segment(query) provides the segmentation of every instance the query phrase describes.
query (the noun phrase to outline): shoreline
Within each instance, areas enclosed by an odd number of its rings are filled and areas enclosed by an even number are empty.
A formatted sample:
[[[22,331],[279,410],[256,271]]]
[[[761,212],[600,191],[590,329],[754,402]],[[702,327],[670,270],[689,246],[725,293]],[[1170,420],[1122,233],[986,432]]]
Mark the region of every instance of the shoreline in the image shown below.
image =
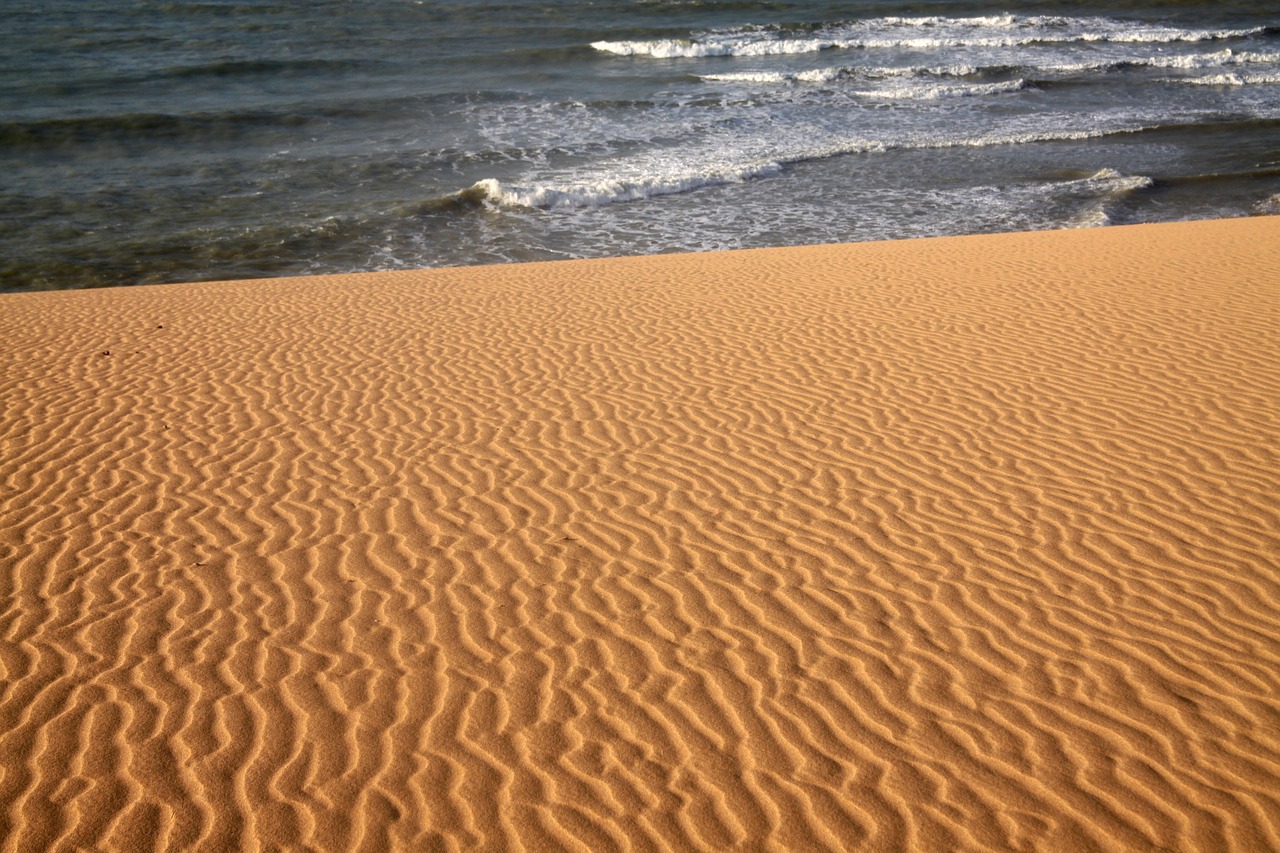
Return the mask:
[[[704,253],[3,295],[0,299],[1,564],[0,695],[2,849],[89,848],[541,849],[1012,850],[1266,849],[1280,847],[1280,585],[1275,574],[1280,546],[1280,217],[1249,218]]]
[[[368,281],[383,277],[427,277],[442,273],[482,273],[487,270],[580,264],[606,264],[662,258],[681,258],[733,256],[747,253],[802,252],[830,249],[953,241],[976,241],[1049,234],[1097,233],[1135,229],[1188,226],[1277,218],[1269,209],[1275,199],[1267,198],[1255,205],[1254,211],[1228,217],[1128,224],[1051,228],[1022,231],[1002,231],[947,235],[932,235],[844,242],[754,247],[686,252],[668,252],[600,257],[498,262],[449,266],[378,270],[255,276],[250,278],[169,281],[90,287],[0,291],[0,297],[42,297],[56,294],[112,292],[195,286],[251,285],[256,282],[271,283],[325,283],[336,280]]]

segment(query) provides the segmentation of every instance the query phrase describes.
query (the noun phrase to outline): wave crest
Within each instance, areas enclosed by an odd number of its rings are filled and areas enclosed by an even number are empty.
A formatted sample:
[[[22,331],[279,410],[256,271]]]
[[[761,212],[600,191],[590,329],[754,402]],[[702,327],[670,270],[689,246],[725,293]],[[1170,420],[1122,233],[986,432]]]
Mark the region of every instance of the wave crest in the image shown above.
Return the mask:
[[[487,201],[503,207],[532,208],[569,208],[588,207],[653,198],[659,196],[687,192],[706,187],[735,183],[779,173],[783,166],[775,161],[715,168],[700,173],[662,174],[631,179],[608,178],[567,185],[543,185],[527,186],[509,185],[495,179],[482,179],[462,193],[469,194],[482,193]]]
[[[970,46],[1010,47],[1040,43],[1077,43],[1102,42],[1159,44],[1164,43],[1211,41],[1266,33],[1267,27],[1240,29],[1186,29],[1110,18],[1004,15],[967,18],[926,17],[918,18],[886,17],[814,27],[807,38],[795,38],[792,30],[773,25],[710,31],[685,39],[671,39],[592,42],[591,48],[620,56],[668,59],[737,56],[761,56],[809,53],[835,48],[911,48],[915,49]]]
[[[468,206],[478,202],[500,207],[531,209],[561,209],[591,207],[641,200],[774,176],[790,165],[846,155],[894,150],[982,147],[1049,141],[1081,140],[1142,131],[1145,127],[1113,130],[1066,130],[1057,132],[992,134],[950,139],[928,138],[892,143],[861,139],[833,140],[825,144],[779,152],[775,159],[741,163],[715,163],[702,168],[690,167],[624,177],[602,176],[573,183],[517,185],[490,178],[481,180],[470,187],[448,197],[450,204],[430,203],[433,209]],[[1106,170],[1084,181],[1106,181],[1123,191],[1143,188],[1148,178],[1131,178]]]

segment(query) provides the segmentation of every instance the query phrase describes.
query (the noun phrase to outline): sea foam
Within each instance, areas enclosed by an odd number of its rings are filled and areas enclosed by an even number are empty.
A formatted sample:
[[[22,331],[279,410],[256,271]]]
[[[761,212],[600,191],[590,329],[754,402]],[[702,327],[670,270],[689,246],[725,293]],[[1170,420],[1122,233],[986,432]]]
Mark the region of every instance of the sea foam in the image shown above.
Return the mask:
[[[1211,69],[1255,65],[1280,64],[1280,53],[1242,52],[1225,49],[1221,51],[1175,55],[1157,55],[1119,59],[1071,62],[1027,62],[1019,64],[1006,63],[986,65],[960,64],[925,66],[898,66],[846,65],[796,71],[757,70],[703,74],[698,78],[710,82],[770,85],[821,84],[849,80],[871,80],[901,77],[934,78],[979,76],[1012,73],[1034,78],[1140,68],[1179,70]],[[1266,71],[1243,76],[1253,82],[1275,82]]]
[[[796,38],[792,32],[773,25],[710,31],[684,39],[597,41],[590,45],[597,50],[623,56],[659,58],[745,57],[808,53],[837,48],[898,48],[921,49],[970,46],[987,47],[1009,47],[1036,44],[1107,42],[1151,44],[1210,41],[1265,33],[1266,27],[1239,29],[1200,29],[1171,27],[1102,17],[1008,16],[965,18],[924,17],[920,18],[886,17],[816,27],[806,38]]]
[[[663,168],[660,163],[640,164],[619,164],[618,171],[628,174],[604,174],[564,183],[517,183],[485,178],[450,197],[457,200],[481,199],[486,203],[501,207],[546,209],[591,207],[635,201],[779,175],[787,166],[839,156],[896,150],[983,147],[1047,141],[1081,140],[1141,131],[1144,127],[1106,130],[1066,130],[1054,132],[1016,132],[992,133],[961,137],[925,137],[888,142],[861,138],[831,139],[817,144],[799,145],[777,151],[773,158],[739,163],[720,161],[699,168],[694,163]],[[1117,182],[1121,189],[1132,189],[1128,182],[1148,180],[1140,178],[1126,178],[1116,173],[1100,173],[1089,180]]]

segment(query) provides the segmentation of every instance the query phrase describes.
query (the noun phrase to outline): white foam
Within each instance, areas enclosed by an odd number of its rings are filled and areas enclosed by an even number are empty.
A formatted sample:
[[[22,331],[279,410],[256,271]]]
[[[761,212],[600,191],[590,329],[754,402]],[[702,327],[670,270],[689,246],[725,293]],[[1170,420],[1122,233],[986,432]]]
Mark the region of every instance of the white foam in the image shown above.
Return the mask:
[[[892,147],[899,148],[933,148],[982,147],[1055,141],[1077,141],[1099,138],[1119,134],[1139,132],[1146,129],[1142,127],[1135,128],[1064,131],[1041,133],[1017,133],[989,134],[966,138],[931,140],[922,144],[905,144]]]
[[[708,81],[736,83],[760,83],[769,84],[795,82],[797,75],[793,73],[760,71],[754,72],[734,72],[719,74],[700,75],[700,79]],[[836,79],[834,75],[829,79]]]
[[[756,71],[701,75],[700,79],[719,82],[777,84],[788,83],[821,83],[832,82],[857,73],[857,69],[847,68],[831,68],[829,69],[817,69],[800,72],[786,72]]]
[[[776,152],[774,157],[738,162],[720,160],[699,165],[696,160],[674,163],[659,160],[639,161],[614,165],[614,174],[587,175],[576,181],[519,185],[484,178],[458,196],[480,194],[489,203],[503,207],[554,209],[591,207],[642,200],[778,175],[787,165],[846,155],[901,149],[938,149],[964,147],[981,147],[1047,141],[1081,140],[1137,131],[1142,128],[1118,130],[1088,130],[1039,133],[997,133],[958,138],[927,137],[889,142],[860,138],[833,139],[823,144],[794,147]],[[1138,188],[1143,178],[1127,178],[1116,173],[1101,172],[1085,181],[1108,182],[1108,190]]]
[[[860,90],[853,93],[867,98],[918,100],[933,100],[954,97],[984,96],[1017,92],[1031,87],[1025,79],[983,84],[933,84],[895,85],[873,90]]]
[[[1034,76],[1074,74],[1132,68],[1151,68],[1177,70],[1194,70],[1256,65],[1280,65],[1280,53],[1237,52],[1226,49],[1217,52],[1174,55],[1157,55],[1119,60],[1113,59],[1083,62],[1043,63],[1024,65],[1001,64],[986,66],[959,64],[935,66],[838,66],[800,71],[753,70],[699,75],[703,81],[740,84],[767,85],[823,84],[846,80],[870,80],[907,77],[918,78],[961,77],[1015,71]],[[1186,82],[1214,85],[1241,85],[1251,83],[1275,83],[1277,72],[1250,72],[1238,75],[1200,78],[1181,78]],[[1008,83],[990,84],[1004,88]]]
[[[1280,83],[1280,72],[1274,73],[1229,72],[1220,74],[1195,77],[1170,78],[1167,82],[1177,82],[1210,86],[1238,86]]]
[[[657,175],[632,179],[604,179],[564,185],[540,185],[525,187],[505,184],[493,179],[483,179],[464,192],[483,191],[489,201],[500,206],[531,208],[569,208],[592,207],[615,203],[641,200],[764,177],[781,172],[782,165],[775,162],[761,162],[739,166],[728,166],[699,173]]]
[[[619,42],[599,41],[590,45],[597,50],[624,56],[641,56],[661,59],[736,56],[767,56],[800,54],[821,51],[829,48],[845,46],[836,41],[820,39],[793,39],[759,40],[747,38],[701,42],[688,40],[628,41]]]
[[[1242,29],[1185,29],[1108,18],[1004,15],[968,18],[925,17],[915,18],[891,17],[855,21],[815,29],[809,38],[796,38],[774,25],[704,32],[688,39],[666,39],[646,41],[596,41],[591,46],[598,50],[619,55],[668,59],[734,56],[765,56],[808,53],[835,48],[900,48],[923,49],[966,46],[1011,47],[1039,43],[1079,43],[1102,42],[1157,44],[1209,41],[1264,33],[1265,27]]]
[[[961,27],[993,29],[1013,29],[1030,25],[1035,22],[1065,21],[1065,18],[1050,18],[1043,16],[1029,17],[1010,14],[993,16],[979,16],[964,18],[954,18],[939,16],[924,16],[916,17],[888,16],[874,20],[885,26],[933,28],[944,27]]]
[[[1280,215],[1280,193],[1277,193],[1256,202],[1253,207],[1253,211],[1257,214],[1262,215]]]
[[[1064,185],[1095,191],[1103,191],[1113,194],[1120,194],[1148,188],[1154,185],[1154,180],[1146,176],[1127,176],[1112,168],[1105,168],[1086,178],[1068,182]]]
[[[1255,64],[1280,64],[1280,53],[1237,52],[1230,49],[1215,52],[1174,55],[1156,55],[1120,60],[1042,65],[1033,67],[1034,71],[1072,73],[1143,67],[1166,69],[1198,69],[1228,67]]]
[[[1128,193],[1154,186],[1154,180],[1146,176],[1126,176],[1114,169],[1106,168],[1087,178],[1064,182],[1056,186],[1054,190],[1100,197],[1092,204],[1069,221],[1067,227],[1084,228],[1109,226],[1114,222],[1108,206]]]
[[[701,75],[700,79],[719,82],[768,84],[827,83],[853,78],[871,79],[912,76],[953,77],[967,76],[983,71],[980,67],[969,65],[951,65],[930,67],[879,67],[843,66],[794,72],[760,71],[735,72]]]

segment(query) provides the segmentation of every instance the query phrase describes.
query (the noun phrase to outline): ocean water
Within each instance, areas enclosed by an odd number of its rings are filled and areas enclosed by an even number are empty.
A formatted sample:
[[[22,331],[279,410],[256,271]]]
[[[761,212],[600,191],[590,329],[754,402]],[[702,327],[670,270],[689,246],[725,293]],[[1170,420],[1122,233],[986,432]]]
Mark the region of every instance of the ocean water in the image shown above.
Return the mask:
[[[53,289],[722,249],[1238,216],[1275,208],[1280,190],[1280,8],[1260,2],[987,3],[787,0],[388,0],[361,4],[345,0],[9,0],[0,63],[0,290]]]

